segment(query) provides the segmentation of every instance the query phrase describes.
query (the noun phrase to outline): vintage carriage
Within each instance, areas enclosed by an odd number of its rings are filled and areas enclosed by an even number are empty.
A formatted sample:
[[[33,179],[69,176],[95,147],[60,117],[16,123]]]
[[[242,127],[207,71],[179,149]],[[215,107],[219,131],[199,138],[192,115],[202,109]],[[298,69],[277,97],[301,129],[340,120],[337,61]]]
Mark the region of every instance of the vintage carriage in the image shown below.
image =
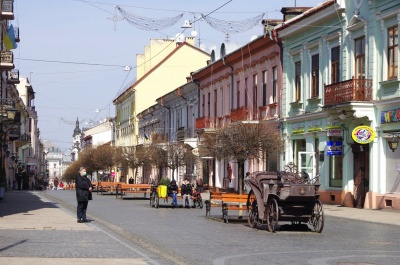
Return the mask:
[[[318,176],[311,180],[306,172],[298,174],[296,169],[291,163],[281,172],[255,172],[248,178],[244,180],[251,189],[248,195],[247,206],[247,213],[249,226],[253,228],[266,223],[269,231],[274,232],[279,222],[284,221],[290,222],[294,225],[296,224],[307,223],[311,225],[314,231],[319,232],[323,231],[324,221],[324,216],[323,205],[319,199],[318,190],[320,186]]]

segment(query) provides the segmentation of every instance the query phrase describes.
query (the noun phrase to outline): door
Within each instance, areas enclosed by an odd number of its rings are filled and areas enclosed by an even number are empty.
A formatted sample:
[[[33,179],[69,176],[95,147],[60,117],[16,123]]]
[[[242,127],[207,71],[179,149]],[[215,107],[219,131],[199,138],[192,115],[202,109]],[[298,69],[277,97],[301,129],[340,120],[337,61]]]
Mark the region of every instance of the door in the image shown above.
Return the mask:
[[[299,152],[298,155],[298,171],[299,173],[304,171],[308,173],[310,178],[311,179],[315,177],[316,173],[316,163],[315,152]]]
[[[352,150],[354,157],[354,167],[353,171],[354,187],[353,191],[354,201],[354,206],[358,208],[364,208],[365,199],[366,195],[369,190],[369,144],[352,144]]]

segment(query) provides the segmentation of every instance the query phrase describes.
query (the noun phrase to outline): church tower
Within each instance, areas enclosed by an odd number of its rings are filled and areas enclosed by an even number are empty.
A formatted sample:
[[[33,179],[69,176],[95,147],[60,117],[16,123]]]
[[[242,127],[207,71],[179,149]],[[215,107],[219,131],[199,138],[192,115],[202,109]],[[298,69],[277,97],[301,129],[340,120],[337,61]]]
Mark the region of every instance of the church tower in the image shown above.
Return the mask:
[[[71,154],[71,160],[74,161],[78,160],[78,155],[81,149],[81,131],[79,127],[79,121],[77,117],[76,126],[73,133],[73,142]]]

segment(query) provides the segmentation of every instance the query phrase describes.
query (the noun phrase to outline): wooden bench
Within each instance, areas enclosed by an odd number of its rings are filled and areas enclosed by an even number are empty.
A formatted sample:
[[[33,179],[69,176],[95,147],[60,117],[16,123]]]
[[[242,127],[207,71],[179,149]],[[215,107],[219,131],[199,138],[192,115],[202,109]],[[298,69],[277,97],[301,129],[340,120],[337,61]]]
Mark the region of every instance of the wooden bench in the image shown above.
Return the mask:
[[[134,194],[135,197],[136,195],[137,194],[144,194],[144,197],[146,197],[146,194],[150,194],[152,189],[151,190],[152,186],[151,184],[131,184],[121,183],[117,183],[116,190],[116,198],[118,198],[118,195],[121,195],[121,198],[128,193],[130,193]]]
[[[221,193],[221,195],[217,194],[211,196],[211,203],[206,203],[206,217],[209,216],[210,208],[216,206],[221,207],[222,213],[222,217],[225,223],[228,223],[228,211],[230,210],[239,211],[243,210],[247,210],[247,204],[248,194]],[[212,203],[216,201],[217,201],[218,198],[218,203]],[[209,205],[207,208],[207,204]],[[220,198],[220,203],[219,201]]]
[[[117,186],[118,183],[114,182],[98,182],[97,189],[97,194],[98,194],[100,190],[101,195],[103,195],[103,192],[111,192],[112,195],[115,190],[116,190]]]

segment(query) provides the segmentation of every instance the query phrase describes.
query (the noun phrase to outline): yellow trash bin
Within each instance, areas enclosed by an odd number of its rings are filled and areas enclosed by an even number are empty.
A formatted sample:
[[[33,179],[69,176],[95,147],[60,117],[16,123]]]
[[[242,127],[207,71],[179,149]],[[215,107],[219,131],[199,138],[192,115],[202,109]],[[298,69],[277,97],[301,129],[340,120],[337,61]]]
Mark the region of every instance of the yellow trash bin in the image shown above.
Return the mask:
[[[159,185],[158,188],[157,193],[158,191],[158,195],[160,198],[164,198],[167,197],[167,186],[165,185]]]

